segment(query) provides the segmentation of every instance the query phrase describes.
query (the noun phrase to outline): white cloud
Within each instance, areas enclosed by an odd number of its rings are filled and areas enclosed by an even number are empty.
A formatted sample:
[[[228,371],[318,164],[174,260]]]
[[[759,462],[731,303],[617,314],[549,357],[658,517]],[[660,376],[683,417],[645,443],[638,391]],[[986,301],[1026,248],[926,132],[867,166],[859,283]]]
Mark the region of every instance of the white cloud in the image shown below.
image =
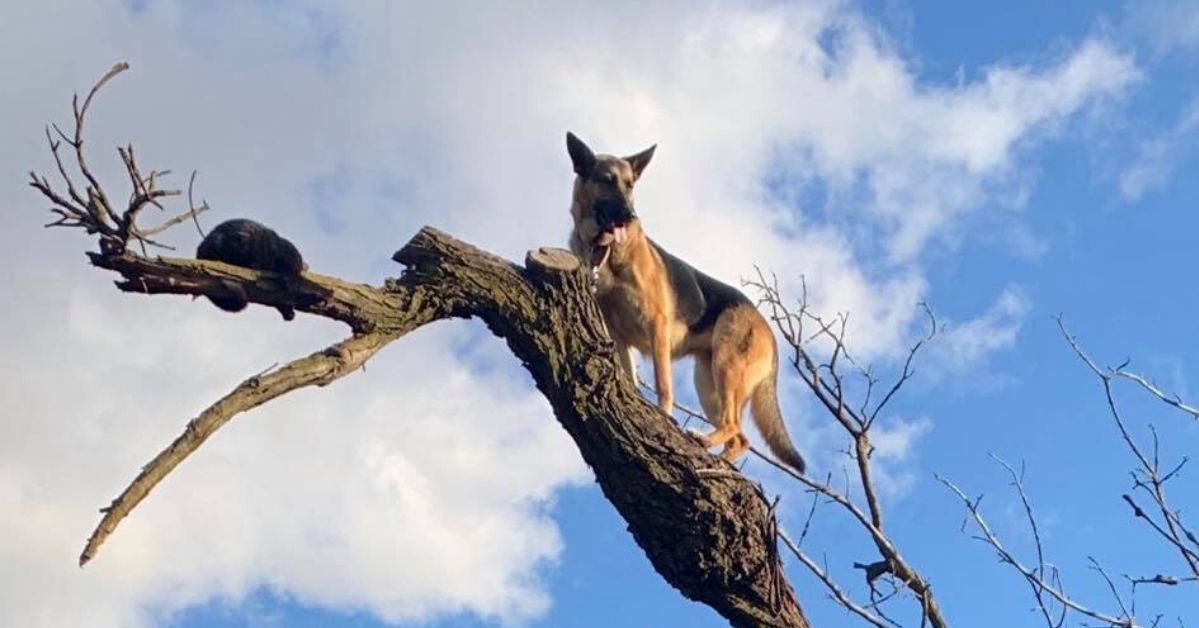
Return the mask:
[[[1123,201],[1135,202],[1165,185],[1173,174],[1176,164],[1194,148],[1199,127],[1199,96],[1191,94],[1189,100],[1183,102],[1173,123],[1162,122],[1147,130],[1143,125],[1132,127],[1131,155],[1118,174],[1118,188]],[[1185,0],[1145,0],[1125,4],[1122,29],[1145,53],[1149,64],[1161,66],[1176,58],[1185,64],[1191,63],[1194,51],[1199,47],[1199,4]]]
[[[988,310],[977,317],[957,325],[952,321],[945,321],[944,328],[930,348],[935,355],[934,364],[950,370],[960,370],[978,363],[996,351],[1014,345],[1031,304],[1025,293],[1017,287],[1009,286],[1003,290],[996,301]]]
[[[998,66],[986,69],[981,80],[952,88],[921,86],[902,64],[881,54],[876,44],[860,35],[848,39],[837,57],[811,69],[816,76],[810,89],[795,89],[794,101],[805,103],[805,115],[794,116],[798,139],[813,156],[798,167],[813,168],[827,180],[852,185],[864,178],[866,208],[882,221],[885,248],[894,262],[910,261],[920,253],[929,238],[953,229],[955,217],[982,204],[989,185],[1001,183],[1012,174],[1014,154],[1098,97],[1118,95],[1137,75],[1133,61],[1099,40],[1088,40],[1055,65],[1044,68]]]
[[[777,270],[792,295],[803,272],[818,310],[852,312],[852,342],[862,356],[888,356],[902,350],[929,284],[920,263],[927,248],[968,228],[961,218],[1012,192],[1024,152],[1099,99],[1116,96],[1137,76],[1132,61],[1101,40],[1086,40],[1063,56],[1028,66],[995,65],[962,85],[927,85],[867,19],[847,5],[615,4],[579,20],[577,6],[445,5],[378,1],[329,8],[316,3],[154,2],[134,15],[101,3],[13,3],[0,10],[10,35],[0,40],[0,55],[37,62],[4,64],[0,78],[13,97],[0,104],[1,170],[51,169],[39,136],[42,122],[65,119],[67,91],[86,86],[114,60],[128,59],[135,69],[112,84],[93,112],[92,161],[107,181],[122,176],[110,146],[133,140],[146,166],[201,169],[200,188],[222,218],[249,213],[296,239],[314,268],[371,282],[396,271],[389,255],[422,224],[433,224],[516,259],[528,248],[565,241],[570,175],[562,134],[573,128],[601,151],[630,152],[657,141],[660,148],[639,192],[639,208],[651,233],[672,250],[729,282],[751,275],[753,262]],[[0,390],[10,402],[0,433],[0,625],[137,625],[213,595],[238,596],[265,584],[312,604],[361,609],[396,621],[464,611],[511,622],[539,614],[549,602],[540,579],[561,548],[545,509],[557,488],[586,478],[575,450],[497,344],[457,354],[469,333],[463,325],[421,331],[336,385],[291,396],[236,421],[177,471],[122,527],[96,561],[81,573],[73,561],[102,504],[198,410],[248,374],[337,339],[341,330],[317,320],[281,324],[269,309],[229,317],[201,301],[123,296],[82,263],[79,234],[37,231],[40,202],[11,176],[0,185],[7,227],[0,236],[6,344]],[[813,181],[827,186],[829,202],[817,208],[803,199]],[[891,438],[906,455],[919,428]],[[196,238],[182,229],[173,238],[186,251]],[[976,344],[979,354],[1002,345]]]
[[[1119,187],[1122,197],[1127,201],[1137,201],[1149,192],[1164,185],[1168,180],[1180,155],[1192,147],[1199,128],[1199,97],[1196,97],[1185,107],[1176,123],[1169,129],[1155,136],[1140,142],[1136,148],[1136,156],[1132,163],[1120,174]]]
[[[1140,0],[1127,3],[1125,10],[1127,26],[1132,34],[1138,36],[1146,47],[1160,55],[1173,52],[1189,52],[1199,45],[1199,6],[1188,0]]]
[[[875,448],[872,459],[874,471],[874,482],[881,495],[893,499],[901,497],[911,491],[916,480],[916,475],[913,471],[912,464],[916,455],[916,447],[920,440],[932,430],[933,424],[929,418],[923,416],[913,420],[895,419],[875,425],[871,433],[871,441]]]

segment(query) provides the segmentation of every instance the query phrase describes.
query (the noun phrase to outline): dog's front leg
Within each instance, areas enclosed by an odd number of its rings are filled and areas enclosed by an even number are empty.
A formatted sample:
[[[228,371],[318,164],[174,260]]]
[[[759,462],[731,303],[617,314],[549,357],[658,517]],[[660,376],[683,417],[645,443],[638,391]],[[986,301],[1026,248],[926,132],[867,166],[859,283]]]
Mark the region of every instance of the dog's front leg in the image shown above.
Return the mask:
[[[673,408],[673,396],[671,370],[671,351],[665,318],[653,321],[651,339],[655,380],[655,389],[658,396],[658,405],[666,414],[670,415]]]

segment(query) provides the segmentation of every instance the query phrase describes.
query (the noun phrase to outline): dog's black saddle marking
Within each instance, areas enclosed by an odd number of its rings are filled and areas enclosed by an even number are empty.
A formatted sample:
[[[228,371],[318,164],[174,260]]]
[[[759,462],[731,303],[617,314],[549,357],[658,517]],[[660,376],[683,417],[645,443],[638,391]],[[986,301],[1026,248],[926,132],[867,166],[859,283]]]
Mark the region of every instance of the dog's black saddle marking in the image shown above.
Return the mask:
[[[688,324],[690,333],[698,333],[706,331],[713,326],[720,315],[731,307],[739,305],[752,305],[751,301],[739,290],[707,275],[671,254],[651,239],[649,242],[661,257],[666,268],[668,279],[676,296],[676,314]]]

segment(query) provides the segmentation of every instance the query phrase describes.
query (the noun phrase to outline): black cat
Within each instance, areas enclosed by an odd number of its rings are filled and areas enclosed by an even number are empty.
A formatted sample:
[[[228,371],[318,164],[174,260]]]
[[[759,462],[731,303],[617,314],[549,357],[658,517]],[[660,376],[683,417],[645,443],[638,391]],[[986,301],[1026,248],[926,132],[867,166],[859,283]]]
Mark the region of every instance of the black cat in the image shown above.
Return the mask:
[[[196,258],[217,261],[258,270],[274,272],[287,277],[297,277],[307,268],[298,250],[292,243],[268,227],[249,219],[232,219],[219,224],[203,240],[197,248]],[[227,284],[227,293],[220,295],[207,297],[215,306],[230,312],[240,311],[246,307],[248,300],[244,290],[236,284]],[[284,320],[292,320],[296,313],[291,305],[276,305]]]

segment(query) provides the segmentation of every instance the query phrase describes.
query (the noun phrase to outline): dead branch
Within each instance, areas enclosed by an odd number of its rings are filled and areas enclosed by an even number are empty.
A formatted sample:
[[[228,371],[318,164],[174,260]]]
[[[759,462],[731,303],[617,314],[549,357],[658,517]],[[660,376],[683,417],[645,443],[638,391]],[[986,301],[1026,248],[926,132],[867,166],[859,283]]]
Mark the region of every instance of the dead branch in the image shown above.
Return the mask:
[[[1125,379],[1133,382],[1150,394],[1154,396],[1164,403],[1190,416],[1195,419],[1199,419],[1199,409],[1187,403],[1176,394],[1170,394],[1165,392],[1142,375],[1126,370],[1127,364],[1108,370],[1109,376]]]
[[[1018,472],[1008,463],[997,456],[991,455],[992,459],[1002,466],[1009,474],[1010,484],[1016,491],[1020,499],[1028,525],[1034,540],[1037,561],[1035,570],[1038,577],[1037,582],[1050,582],[1057,590],[1062,588],[1059,569],[1046,563],[1043,544],[1038,523],[1024,485],[1024,465]],[[1060,628],[1064,625],[1068,610],[1067,605],[1059,604],[1055,619],[1050,600],[1046,598],[1046,591],[1043,587],[1033,586],[1033,596],[1048,628]]]
[[[118,147],[118,152],[131,183],[131,192],[126,206],[118,211],[88,165],[84,149],[84,132],[86,117],[94,98],[105,84],[130,67],[124,62],[115,65],[92,87],[81,107],[77,94],[72,101],[74,132],[69,136],[56,125],[47,126],[46,138],[58,172],[66,188],[66,197],[57,192],[46,177],[30,172],[30,184],[52,203],[50,211],[59,217],[45,226],[81,227],[89,234],[99,234],[100,253],[122,254],[130,242],[137,242],[144,254],[147,246],[171,249],[149,237],[205,210],[193,206],[186,212],[153,229],[143,230],[137,224],[138,215],[149,204],[164,210],[161,199],[182,194],[179,190],[158,188],[158,180],[170,171],[153,171],[144,176],[137,165],[133,146]],[[73,148],[76,168],[87,182],[82,195],[58,152],[63,141]],[[50,128],[54,129],[58,141],[50,134]]]
[[[156,235],[172,227],[177,224],[186,220],[191,219],[196,227],[202,239],[204,235],[204,233],[198,222],[198,215],[210,209],[210,207],[206,201],[197,206],[194,202],[193,197],[194,185],[197,172],[193,171],[189,180],[187,196],[189,209],[185,212],[169,219],[160,225],[152,228],[139,230],[140,235],[145,236]]]
[[[1094,557],[1087,557],[1091,568],[1105,583],[1119,609],[1119,615],[1095,611],[1065,594],[1057,568],[1047,565],[1038,526],[1023,481],[1023,468],[1019,473],[1010,465],[996,457],[991,456],[1004,467],[1021,502],[1035,543],[1037,564],[1035,568],[1027,567],[1003,546],[984,520],[979,505],[982,497],[971,500],[955,485],[938,475],[938,480],[960,498],[981,534],[972,537],[989,545],[999,555],[1001,562],[1014,568],[1028,583],[1043,617],[1050,628],[1061,628],[1069,612],[1076,612],[1110,626],[1129,628],[1136,626],[1136,594],[1138,586],[1152,584],[1171,586],[1199,581],[1199,540],[1182,518],[1181,511],[1170,506],[1165,491],[1166,484],[1178,475],[1188,461],[1185,457],[1171,468],[1163,467],[1160,460],[1160,445],[1154,424],[1148,426],[1152,441],[1151,451],[1135,439],[1116,399],[1113,383],[1125,380],[1169,407],[1193,417],[1196,410],[1177,396],[1166,393],[1143,376],[1127,370],[1127,361],[1117,367],[1101,367],[1085,352],[1059,316],[1056,320],[1062,335],[1073,352],[1101,382],[1109,412],[1122,440],[1138,467],[1131,472],[1134,492],[1147,496],[1154,505],[1148,509],[1142,507],[1133,494],[1125,493],[1120,496],[1130,507],[1135,518],[1144,521],[1154,534],[1177,552],[1190,574],[1185,576],[1157,575],[1147,578],[1124,577],[1131,589],[1127,597],[1121,593],[1114,580]],[[1148,626],[1157,626],[1161,618],[1160,614]],[[1050,612],[1055,603],[1058,613]]]
[[[1022,576],[1040,599],[1041,595],[1047,594],[1063,607],[1079,613],[1113,628],[1145,628],[1141,624],[1137,624],[1134,617],[1124,614],[1118,616],[1095,611],[1074,600],[1063,591],[1059,581],[1055,584],[1040,576],[1037,570],[1027,567],[1007,549],[992,530],[981,512],[980,504],[982,497],[971,499],[953,483],[938,474],[935,478],[956,495],[962,502],[981,535],[972,535],[973,538],[990,546],[997,554],[1001,562],[1010,566]],[[1061,626],[1060,622],[1056,623],[1050,617],[1046,609],[1042,607],[1043,614],[1051,626]],[[1123,600],[1117,595],[1121,609],[1126,608]],[[1016,483],[1016,488],[1023,494],[1023,484]],[[967,524],[963,523],[963,533]]]
[[[845,431],[852,443],[849,453],[855,464],[857,487],[861,489],[866,505],[860,508],[848,495],[812,478],[794,473],[780,465],[775,465],[807,488],[841,507],[864,529],[879,553],[879,560],[859,564],[872,588],[876,579],[889,575],[915,596],[921,606],[922,624],[926,622],[937,628],[945,628],[948,624],[927,581],[904,557],[885,531],[883,509],[874,481],[870,458],[873,452],[870,431],[883,411],[914,374],[913,364],[918,352],[937,335],[938,324],[930,308],[923,306],[929,323],[928,332],[910,347],[900,372],[881,399],[872,405],[871,397],[878,382],[871,369],[858,366],[845,343],[849,315],[839,314],[829,321],[809,310],[805,282],[796,311],[787,306],[780,293],[776,276],[768,277],[759,268],[757,279],[745,283],[757,289],[761,295],[759,305],[764,305],[791,350],[790,361],[799,377],[824,409]],[[865,389],[860,403],[851,403],[845,364],[849,365]],[[799,558],[831,591],[835,599],[850,611],[862,616],[821,574]],[[884,618],[878,606],[884,598],[871,605],[877,615]]]
[[[865,607],[852,600],[829,575],[827,570],[810,557],[780,529],[780,537],[791,552],[816,578],[822,582],[829,591],[830,595],[837,603],[850,611],[868,623],[879,628],[887,628],[899,625],[894,622],[888,622]]]
[[[861,523],[866,526],[871,526],[865,515],[839,493],[832,489],[828,479],[823,483],[818,483],[773,459],[770,455],[751,445],[749,449],[751,455],[767,463],[809,487],[814,497],[808,516],[798,541],[793,541],[780,526],[778,532],[778,537],[802,565],[806,568],[828,589],[830,597],[839,604],[868,623],[883,628],[900,625],[880,613],[876,614],[869,609],[853,600],[836,582],[828,572],[827,568],[823,567],[803,551],[800,546],[806,537],[817,506],[817,496],[824,495],[838,503],[846,503]],[[715,427],[711,421],[699,411],[675,401],[673,408],[683,413],[688,420],[695,419]],[[653,387],[643,382],[640,387],[650,393],[654,392]],[[710,473],[723,473],[723,471],[714,471]]]
[[[1175,395],[1169,395],[1150,383],[1143,377],[1125,370],[1127,362],[1115,368],[1101,368],[1082,348],[1058,316],[1056,320],[1063,336],[1075,354],[1096,376],[1103,386],[1108,410],[1126,446],[1138,464],[1132,475],[1134,491],[1139,491],[1152,501],[1155,514],[1143,509],[1130,494],[1123,494],[1122,499],[1131,507],[1134,517],[1143,521],[1180,556],[1191,577],[1179,581],[1199,581],[1199,536],[1182,518],[1181,511],[1170,506],[1165,485],[1178,474],[1189,460],[1184,457],[1174,468],[1164,469],[1160,464],[1158,435],[1152,424],[1148,426],[1152,435],[1152,454],[1148,453],[1133,437],[1115,397],[1113,382],[1118,379],[1132,382],[1155,398],[1168,406],[1191,416],[1196,416],[1194,407],[1187,404]]]
[[[273,372],[251,377],[189,422],[181,435],[146,465],[130,485],[107,507],[101,510],[103,517],[89,539],[79,559],[81,566],[90,561],[122,519],[132,511],[167,474],[205,442],[208,438],[237,414],[246,411],[299,388],[314,385],[323,386],[357,369],[396,336],[392,333],[357,335],[304,358],[298,359]]]
[[[82,554],[81,563],[93,558],[103,542],[164,477],[232,418],[300,387],[327,384],[355,370],[383,347],[419,326],[445,318],[478,318],[507,343],[549,402],[558,421],[574,440],[600,485],[659,574],[688,598],[707,604],[736,626],[809,626],[793,590],[783,576],[774,509],[759,489],[722,460],[707,453],[639,395],[614,361],[613,346],[590,292],[590,278],[576,257],[560,249],[530,251],[523,268],[430,228],[423,229],[392,257],[406,267],[401,277],[376,288],[308,272],[296,283],[272,275],[217,262],[150,257],[130,251],[128,243],[152,244],[147,235],[136,226],[137,214],[166,195],[155,186],[163,171],[141,176],[131,147],[119,151],[133,187],[128,205],[118,212],[84,162],[82,132],[85,115],[98,89],[127,66],[120,64],[93,87],[81,107],[75,98],[75,137],[60,136],[76,150],[76,163],[89,183],[83,195],[60,167],[68,191],[61,196],[45,178],[32,174],[31,185],[52,202],[57,226],[74,226],[99,236],[100,251],[89,255],[92,265],[121,274],[118,289],[147,294],[209,295],[232,284],[242,289],[251,302],[272,306],[288,303],[300,311],[344,322],[354,332],[345,341],[274,370],[250,378],[198,415],[172,444],[155,457],[108,508]],[[58,144],[48,135],[56,161]]]

